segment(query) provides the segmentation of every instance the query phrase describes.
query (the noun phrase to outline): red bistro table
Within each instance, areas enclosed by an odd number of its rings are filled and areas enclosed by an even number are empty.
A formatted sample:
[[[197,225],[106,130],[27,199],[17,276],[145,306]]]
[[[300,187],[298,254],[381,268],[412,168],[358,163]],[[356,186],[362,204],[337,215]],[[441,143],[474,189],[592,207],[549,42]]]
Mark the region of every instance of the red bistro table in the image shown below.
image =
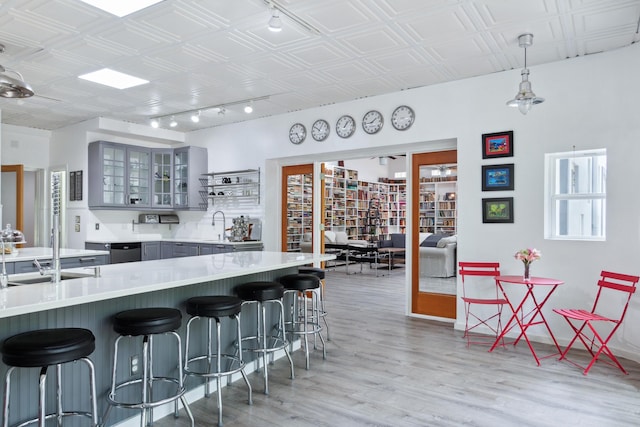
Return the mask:
[[[532,277],[525,281],[524,276],[509,275],[495,277],[496,283],[511,309],[513,314],[492,346],[489,351],[493,351],[511,329],[517,326],[520,328],[520,333],[513,343],[515,347],[523,336],[538,365],[540,365],[540,361],[527,336],[526,332],[529,327],[533,325],[544,324],[558,351],[561,355],[561,350],[541,310],[555,289],[564,282],[556,279],[537,277]],[[516,307],[505,291],[503,284],[526,285],[526,291],[524,296]],[[524,312],[527,301],[533,303],[533,308],[526,313]],[[534,290],[538,291],[538,296],[534,295]],[[552,355],[541,357],[544,358],[552,356]]]

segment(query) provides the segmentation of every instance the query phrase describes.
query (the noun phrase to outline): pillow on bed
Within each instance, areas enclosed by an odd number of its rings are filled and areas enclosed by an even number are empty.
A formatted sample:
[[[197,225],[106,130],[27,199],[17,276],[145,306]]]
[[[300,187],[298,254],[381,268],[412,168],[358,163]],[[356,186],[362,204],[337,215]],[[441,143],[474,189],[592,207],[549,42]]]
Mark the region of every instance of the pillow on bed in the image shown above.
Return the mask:
[[[444,237],[437,242],[437,246],[438,248],[442,248],[446,247],[447,244],[452,243],[456,243],[457,241],[455,234],[454,236],[450,236]]]

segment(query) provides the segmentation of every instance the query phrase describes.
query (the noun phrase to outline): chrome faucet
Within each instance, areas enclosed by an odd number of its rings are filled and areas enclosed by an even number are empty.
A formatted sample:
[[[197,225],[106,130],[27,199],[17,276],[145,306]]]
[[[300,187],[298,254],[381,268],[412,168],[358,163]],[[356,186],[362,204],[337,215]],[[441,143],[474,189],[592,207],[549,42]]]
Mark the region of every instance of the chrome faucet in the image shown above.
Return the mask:
[[[222,240],[224,241],[227,238],[226,233],[226,228],[225,230],[226,224],[226,218],[224,213],[222,210],[218,210],[214,212],[212,216],[212,226],[215,226],[215,217],[218,213],[222,214],[223,226]]]
[[[8,285],[8,275],[6,270],[5,257],[5,243],[4,239],[0,238],[0,241],[2,245],[2,271],[0,277],[0,287],[5,289]]]

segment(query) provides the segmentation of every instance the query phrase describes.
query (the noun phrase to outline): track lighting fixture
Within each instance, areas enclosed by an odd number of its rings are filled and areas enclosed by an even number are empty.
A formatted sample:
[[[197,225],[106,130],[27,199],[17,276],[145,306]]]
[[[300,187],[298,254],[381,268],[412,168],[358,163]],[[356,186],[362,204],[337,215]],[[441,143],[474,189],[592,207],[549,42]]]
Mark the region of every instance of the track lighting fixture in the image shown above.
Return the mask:
[[[253,102],[258,101],[269,100],[270,94],[265,96],[228,102],[228,103],[207,106],[196,109],[171,113],[166,115],[151,117],[149,123],[153,128],[159,128],[161,124],[174,128],[178,126],[176,118],[188,116],[193,124],[201,123],[201,120],[212,119],[211,113],[217,112],[219,117],[224,117],[229,107],[236,106],[231,114],[235,113],[239,113],[238,109],[243,105],[243,111],[248,114],[253,113]],[[206,115],[206,111],[210,113],[209,115]],[[168,117],[171,120],[167,121]],[[203,117],[203,111],[205,114]]]
[[[268,29],[273,32],[278,32],[282,31],[282,22],[279,16],[279,12],[274,6],[272,9],[272,15],[268,23]]]
[[[533,35],[529,33],[519,35],[518,39],[520,48],[524,48],[524,67],[521,72],[522,80],[519,86],[519,90],[514,99],[507,102],[507,105],[511,107],[517,107],[521,113],[526,115],[533,105],[539,104],[545,101],[545,99],[537,96],[532,92],[531,83],[528,79],[529,74],[529,70],[527,67],[527,47],[531,46],[533,42]]]

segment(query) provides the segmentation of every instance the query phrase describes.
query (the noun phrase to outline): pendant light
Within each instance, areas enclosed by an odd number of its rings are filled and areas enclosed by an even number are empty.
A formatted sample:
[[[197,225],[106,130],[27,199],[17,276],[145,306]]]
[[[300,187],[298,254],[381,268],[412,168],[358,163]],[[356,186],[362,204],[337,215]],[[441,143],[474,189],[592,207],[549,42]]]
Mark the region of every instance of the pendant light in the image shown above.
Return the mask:
[[[531,83],[528,79],[529,74],[529,70],[527,67],[527,55],[526,57],[527,47],[531,46],[533,42],[533,35],[529,33],[519,35],[518,39],[520,48],[524,48],[524,67],[521,72],[522,80],[519,86],[519,90],[514,99],[507,102],[507,105],[511,107],[517,107],[522,114],[527,114],[533,105],[542,103],[545,99],[537,96],[532,92]]]

